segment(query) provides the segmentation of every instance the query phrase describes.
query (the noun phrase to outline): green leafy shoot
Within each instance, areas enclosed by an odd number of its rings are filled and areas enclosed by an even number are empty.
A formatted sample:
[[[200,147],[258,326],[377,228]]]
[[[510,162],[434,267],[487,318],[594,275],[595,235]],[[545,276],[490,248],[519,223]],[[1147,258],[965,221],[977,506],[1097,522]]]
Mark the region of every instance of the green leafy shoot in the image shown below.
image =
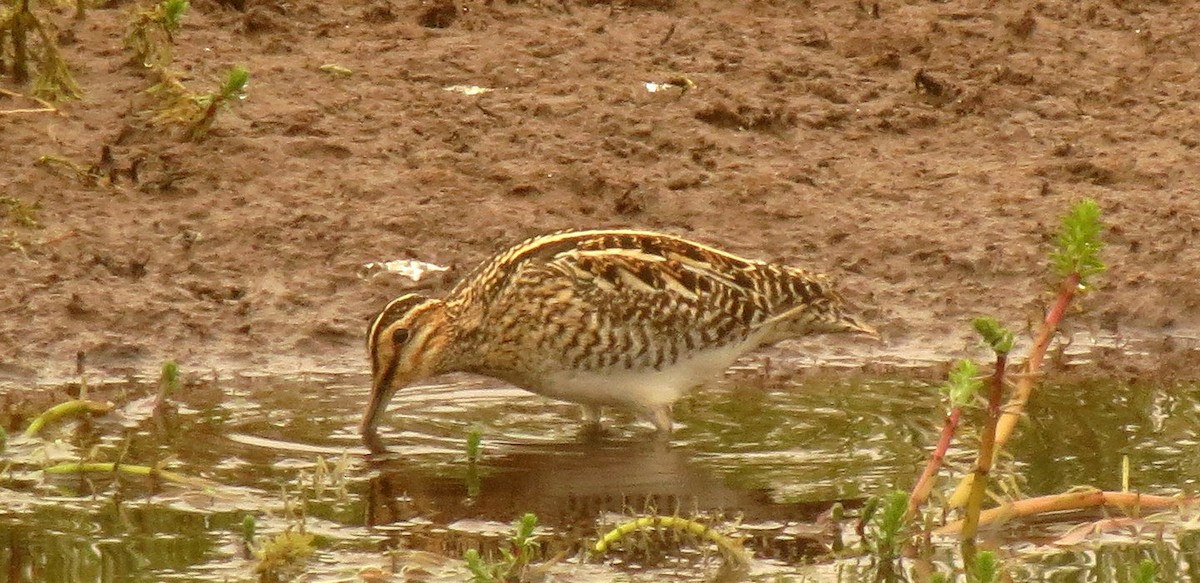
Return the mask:
[[[247,514],[244,518],[241,524],[243,542],[244,541],[247,546],[253,546],[254,544],[256,533],[256,520],[253,515]]]
[[[899,556],[901,543],[904,535],[905,517],[908,505],[908,492],[897,490],[891,492],[884,497],[878,511],[873,513],[871,524],[872,535],[870,544],[872,552],[882,560],[889,561]]]
[[[9,220],[16,225],[27,228],[38,228],[40,225],[37,217],[37,213],[40,209],[40,203],[29,203],[13,197],[5,196],[0,196],[0,206],[8,207],[7,215]]]
[[[996,319],[989,316],[982,316],[973,319],[972,324],[975,329],[982,337],[985,344],[995,352],[999,354],[1008,354],[1012,349],[1014,342],[1014,334],[1010,331],[1002,326]]]
[[[217,112],[233,101],[244,98],[250,75],[249,70],[241,66],[235,66],[226,73],[225,77],[217,91],[200,94],[191,93],[173,73],[165,69],[160,69],[161,81],[146,92],[159,96],[164,102],[154,117],[155,121],[161,123],[177,123],[187,126],[185,137],[189,140],[197,140],[205,136],[214,122]]]
[[[478,427],[470,429],[468,434],[466,446],[466,454],[469,463],[475,463],[479,461],[481,453],[481,443],[482,433]]]
[[[164,67],[171,62],[170,46],[174,41],[174,33],[180,28],[183,16],[190,6],[188,0],[165,0],[151,9],[140,11],[135,14],[125,39],[125,46],[135,54],[135,61],[147,67]]]
[[[1156,583],[1158,579],[1156,577],[1158,568],[1157,564],[1151,559],[1146,558],[1142,560],[1138,565],[1133,580],[1137,583]]]
[[[220,108],[235,100],[239,100],[244,98],[250,75],[248,69],[242,66],[235,66],[226,73],[225,79],[217,92],[201,95],[196,98],[197,104],[204,109],[200,118],[192,124],[188,131],[189,139],[196,140],[207,134]]]
[[[981,389],[983,384],[979,377],[979,368],[973,361],[964,359],[957,362],[948,375],[948,380],[941,390],[949,397],[952,407],[965,407],[973,402],[976,396]]]
[[[181,387],[178,364],[173,359],[163,362],[160,378],[158,399],[160,403],[164,402],[171,397]]]
[[[1104,244],[1100,237],[1103,227],[1099,205],[1093,199],[1084,199],[1075,205],[1064,218],[1062,228],[1056,240],[1057,248],[1051,255],[1057,273],[1064,278],[1077,273],[1080,279],[1080,285],[1085,286],[1088,278],[1103,272],[1106,268],[1099,256]]]
[[[526,581],[525,571],[540,545],[534,538],[534,533],[538,520],[535,514],[527,513],[514,523],[515,534],[509,539],[509,548],[501,548],[502,560],[497,562],[489,562],[484,560],[476,549],[468,549],[464,556],[473,583],[499,583],[509,581]]]
[[[993,583],[999,580],[999,565],[995,553],[991,551],[982,551],[976,554],[972,572],[974,576],[972,580],[976,583]]]

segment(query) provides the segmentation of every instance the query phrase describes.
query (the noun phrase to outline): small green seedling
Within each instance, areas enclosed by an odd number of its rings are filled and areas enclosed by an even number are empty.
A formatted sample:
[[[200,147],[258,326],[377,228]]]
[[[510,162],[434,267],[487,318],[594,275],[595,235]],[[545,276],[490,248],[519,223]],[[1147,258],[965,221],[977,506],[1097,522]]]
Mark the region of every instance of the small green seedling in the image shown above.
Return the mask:
[[[1137,583],[1156,583],[1158,580],[1157,576],[1158,566],[1154,560],[1146,558],[1142,560],[1137,567],[1133,579]]]
[[[1101,273],[1107,268],[1099,256],[1104,247],[1104,243],[1100,237],[1103,227],[1100,208],[1093,199],[1085,199],[1075,205],[1063,220],[1062,229],[1056,239],[1057,249],[1050,255],[1058,276],[1065,278],[1077,276],[1079,285],[1086,289],[1090,277]]]
[[[29,228],[39,228],[40,224],[37,218],[37,213],[40,209],[40,203],[29,203],[13,197],[7,196],[0,196],[0,205],[7,207],[7,214],[9,221],[20,227]]]
[[[167,402],[179,389],[181,385],[179,374],[178,364],[173,360],[168,360],[163,363],[160,376],[159,391],[155,405],[158,408],[165,406]]]
[[[254,516],[247,514],[243,519],[241,526],[243,542],[249,547],[253,547],[256,534],[256,520]]]
[[[1000,580],[1000,567],[995,554],[990,551],[981,551],[976,556],[971,571],[971,579],[972,583],[994,583]]]
[[[468,549],[464,556],[473,583],[500,583],[513,580],[522,581],[527,579],[526,572],[540,545],[536,540],[534,533],[538,520],[535,514],[527,513],[514,523],[515,534],[509,540],[508,548],[501,548],[502,558],[499,562],[489,562],[484,560],[476,549]]]
[[[973,402],[983,385],[980,379],[978,366],[971,360],[964,359],[958,361],[949,373],[947,382],[941,387],[941,391],[949,398],[951,408],[959,408],[968,406]]]
[[[1014,334],[1002,326],[995,318],[988,316],[982,316],[974,319],[972,322],[974,329],[979,333],[983,340],[984,344],[996,353],[1002,353],[1006,354],[1012,351],[1014,343]]]
[[[69,68],[59,51],[56,41],[57,36],[51,24],[37,15],[33,9],[34,0],[14,0],[10,9],[0,13],[0,64],[7,64],[15,83],[24,83],[29,81],[31,70],[36,70],[33,93],[38,97],[54,101],[81,97],[82,91],[74,80]]]
[[[316,550],[314,544],[315,536],[311,534],[289,528],[264,542],[254,553],[258,560],[255,570],[264,580],[271,581],[290,580],[297,575],[307,560]]]
[[[190,6],[188,0],[164,0],[152,8],[135,12],[125,39],[125,46],[134,53],[134,62],[149,68],[164,67],[172,61],[171,49],[175,33],[181,26],[182,18]]]
[[[930,457],[909,498],[909,504],[905,519],[910,520],[916,517],[918,511],[932,493],[936,476],[943,465],[946,454],[959,425],[964,408],[973,403],[982,386],[979,376],[978,366],[971,360],[959,360],[949,374],[947,383],[941,387],[941,391],[948,397],[950,410],[944,421],[937,446]]]
[[[155,121],[162,123],[177,123],[186,126],[185,138],[193,141],[201,139],[207,134],[220,110],[235,101],[244,98],[250,75],[249,70],[241,66],[235,66],[227,72],[219,88],[213,92],[198,94],[190,93],[182,83],[171,73],[161,69],[162,81],[147,91],[162,97],[165,103],[155,116]]]
[[[904,541],[905,529],[905,523],[904,519],[908,504],[908,493],[897,490],[889,493],[881,500],[877,510],[872,513],[869,523],[868,547],[871,553],[884,562],[890,562],[900,556],[901,545]]]

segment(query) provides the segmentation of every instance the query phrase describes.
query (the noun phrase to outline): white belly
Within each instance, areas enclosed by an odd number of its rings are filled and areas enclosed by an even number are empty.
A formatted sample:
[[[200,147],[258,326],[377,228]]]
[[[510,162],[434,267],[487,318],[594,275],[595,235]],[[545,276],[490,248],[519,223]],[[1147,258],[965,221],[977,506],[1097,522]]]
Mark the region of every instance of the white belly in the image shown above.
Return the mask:
[[[646,411],[652,411],[671,404],[692,388],[716,378],[734,362],[746,349],[748,342],[699,352],[660,370],[650,369],[627,369],[615,367],[599,371],[563,371],[551,374],[537,387],[529,387],[532,391],[552,398],[589,405],[617,406]]]

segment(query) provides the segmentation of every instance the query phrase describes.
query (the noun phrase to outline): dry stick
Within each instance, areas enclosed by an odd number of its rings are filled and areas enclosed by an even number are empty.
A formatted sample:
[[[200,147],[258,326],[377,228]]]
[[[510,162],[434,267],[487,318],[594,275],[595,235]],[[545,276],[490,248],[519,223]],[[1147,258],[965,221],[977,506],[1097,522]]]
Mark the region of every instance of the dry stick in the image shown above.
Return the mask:
[[[962,407],[952,407],[950,414],[946,417],[937,446],[912,492],[909,498],[908,508],[905,517],[905,521],[911,520],[916,514],[921,505],[927,500],[933,488],[935,476],[942,466],[947,451],[959,424],[962,412]]]
[[[1132,514],[1141,509],[1169,509],[1197,503],[1197,498],[1159,496],[1125,492],[1102,491],[1095,489],[1086,489],[1078,491],[1032,498],[1006,503],[998,507],[982,512],[979,517],[979,526],[986,526],[1002,523],[1010,519],[1046,513],[1106,506],[1113,507],[1127,513]],[[965,520],[950,523],[936,530],[935,534],[946,535],[958,533],[965,529]]]
[[[0,89],[0,94],[15,98],[27,99],[35,101],[44,107],[38,108],[31,108],[7,110],[0,111],[0,115],[51,112],[61,115],[64,115],[53,104],[41,98],[31,95],[27,95],[3,89]]]
[[[996,352],[995,369],[991,378],[987,415],[981,438],[981,443],[974,472],[974,476],[966,507],[962,538],[966,547],[973,547],[983,500],[989,475],[995,458],[997,425],[1000,417],[1000,405],[1003,398],[1004,376],[1007,360],[1007,352]]]
[[[1020,376],[1013,397],[1006,403],[996,426],[995,440],[991,454],[993,463],[1007,441],[1011,436],[1040,375],[1041,367],[1046,351],[1078,288],[1081,278],[1079,272],[1072,272],[1063,282],[1059,290],[1055,303],[1048,312],[1028,356],[1025,373]],[[971,473],[963,477],[950,498],[950,507],[960,507],[966,505],[975,474]]]

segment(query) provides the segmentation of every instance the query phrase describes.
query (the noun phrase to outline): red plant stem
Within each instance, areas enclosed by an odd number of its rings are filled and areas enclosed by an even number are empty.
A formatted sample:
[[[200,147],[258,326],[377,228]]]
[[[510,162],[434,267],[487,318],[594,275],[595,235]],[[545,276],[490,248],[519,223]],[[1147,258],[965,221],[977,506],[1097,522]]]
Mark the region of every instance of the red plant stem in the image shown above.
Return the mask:
[[[962,411],[961,407],[953,407],[950,413],[945,420],[938,443],[924,470],[910,495],[905,520],[911,520],[916,514],[920,506],[924,504],[932,490],[934,478],[942,466],[947,451],[959,424]]]
[[[1046,351],[1080,284],[1081,276],[1077,271],[1067,276],[1060,287],[1055,303],[1048,312],[1030,351],[1025,372],[1019,380],[1013,397],[1006,405],[996,430],[995,452],[999,452],[1006,443],[1015,429],[1018,420],[1035,386]]]
[[[972,548],[977,530],[979,518],[990,472],[993,462],[996,445],[997,426],[1000,418],[1000,407],[1003,396],[1003,383],[1008,353],[997,352],[994,372],[991,378],[987,413],[969,497],[967,503],[962,534],[963,544],[969,544]]]

